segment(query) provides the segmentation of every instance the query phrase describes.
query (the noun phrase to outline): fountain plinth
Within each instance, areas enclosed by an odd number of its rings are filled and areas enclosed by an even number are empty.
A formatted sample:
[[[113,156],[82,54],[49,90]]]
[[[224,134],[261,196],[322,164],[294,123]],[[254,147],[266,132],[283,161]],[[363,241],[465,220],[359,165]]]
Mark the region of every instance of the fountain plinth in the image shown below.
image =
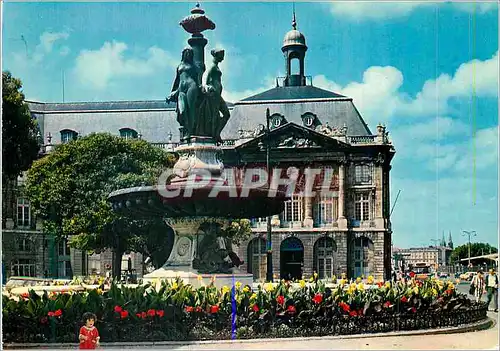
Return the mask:
[[[166,100],[177,103],[177,120],[181,126],[181,144],[174,150],[180,157],[172,169],[166,170],[159,179],[157,185],[122,189],[112,192],[108,198],[114,211],[131,218],[161,218],[174,230],[175,236],[172,250],[162,267],[144,276],[145,281],[181,279],[186,283],[195,285],[208,284],[213,275],[217,276],[215,282],[216,286],[231,285],[236,281],[250,285],[253,281],[253,275],[240,272],[239,268],[243,263],[234,251],[231,239],[224,235],[224,230],[234,219],[263,217],[279,214],[284,210],[285,192],[270,188],[266,185],[244,184],[229,176],[222,163],[222,150],[218,145],[220,134],[230,116],[229,110],[222,96],[221,72],[218,65],[224,58],[224,50],[212,50],[213,64],[206,73],[204,82],[200,85],[200,78],[205,70],[204,57],[204,48],[207,42],[201,31],[215,28],[215,24],[206,17],[198,4],[181,23],[184,29],[192,35],[188,42],[191,46],[183,51],[172,91]]]

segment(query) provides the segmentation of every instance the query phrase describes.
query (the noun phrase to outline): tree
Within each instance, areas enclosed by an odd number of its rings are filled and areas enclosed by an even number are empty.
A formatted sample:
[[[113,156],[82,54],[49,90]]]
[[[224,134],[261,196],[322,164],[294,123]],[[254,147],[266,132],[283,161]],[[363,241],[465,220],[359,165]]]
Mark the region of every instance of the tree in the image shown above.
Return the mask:
[[[10,72],[2,72],[2,98],[3,102],[2,109],[2,151],[3,163],[2,174],[10,179],[17,177],[23,171],[27,170],[33,161],[37,158],[40,146],[37,123],[32,117],[27,104],[25,102],[25,97],[21,90],[23,85],[19,79],[12,77]]]
[[[57,146],[52,153],[34,163],[28,173],[26,185],[26,192],[36,213],[45,219],[44,229],[58,238],[70,238],[70,246],[84,251],[99,252],[105,249],[114,249],[114,259],[112,267],[114,277],[120,276],[121,258],[124,252],[128,251],[138,233],[144,233],[151,222],[144,220],[132,220],[114,213],[107,199],[110,192],[123,188],[155,184],[162,169],[173,166],[174,156],[142,140],[127,140],[110,134],[98,133]]]
[[[492,253],[497,253],[497,249],[489,244],[485,243],[471,243],[470,248],[470,257],[475,257],[484,255]],[[469,247],[468,243],[463,245],[459,246],[454,249],[451,254],[450,259],[452,263],[457,263],[468,264],[468,262],[461,262],[460,259],[465,259],[469,257]],[[490,261],[484,260],[476,261],[481,264]]]

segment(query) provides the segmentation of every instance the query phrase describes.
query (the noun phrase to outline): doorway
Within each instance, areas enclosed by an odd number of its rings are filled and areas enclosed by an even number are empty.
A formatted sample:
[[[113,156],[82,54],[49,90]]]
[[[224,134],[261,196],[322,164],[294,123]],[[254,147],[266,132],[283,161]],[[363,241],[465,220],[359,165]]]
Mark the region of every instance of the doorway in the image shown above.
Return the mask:
[[[290,237],[282,241],[280,248],[280,278],[287,280],[302,279],[303,271],[304,251],[304,247],[302,243],[298,238],[294,237]]]

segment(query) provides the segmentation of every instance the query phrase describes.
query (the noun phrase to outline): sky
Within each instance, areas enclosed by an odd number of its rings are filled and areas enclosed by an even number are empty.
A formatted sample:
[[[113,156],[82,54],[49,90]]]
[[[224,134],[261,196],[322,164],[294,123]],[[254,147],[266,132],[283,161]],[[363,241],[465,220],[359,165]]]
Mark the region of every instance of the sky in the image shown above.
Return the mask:
[[[354,103],[373,132],[379,122],[386,124],[396,151],[391,172],[391,204],[400,190],[392,216],[394,246],[399,247],[427,246],[451,232],[455,245],[467,243],[462,231],[477,231],[472,241],[488,242],[498,247],[498,7],[494,2],[461,3],[405,2],[382,3],[323,2],[296,2],[297,27],[306,37],[308,47],[305,69],[315,85],[353,98]],[[170,90],[182,49],[187,46],[188,35],[178,24],[188,14],[194,3],[125,3],[3,2],[3,67],[22,80],[27,99],[48,102],[73,101],[163,100]],[[209,49],[216,47],[226,49],[225,61],[221,65],[226,100],[235,101],[272,87],[276,76],[284,76],[284,59],[280,50],[284,34],[291,29],[292,3],[255,3],[203,2],[202,7],[217,26],[215,30],[205,32]]]

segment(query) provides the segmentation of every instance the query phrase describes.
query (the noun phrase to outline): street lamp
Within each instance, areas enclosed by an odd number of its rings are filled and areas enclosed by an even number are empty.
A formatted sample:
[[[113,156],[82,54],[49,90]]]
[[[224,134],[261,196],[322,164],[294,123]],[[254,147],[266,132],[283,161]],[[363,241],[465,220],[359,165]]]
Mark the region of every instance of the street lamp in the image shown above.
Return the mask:
[[[269,214],[267,217],[267,233],[266,242],[267,260],[266,281],[273,282],[273,276],[272,253],[272,233],[271,218],[272,218]],[[265,147],[266,149],[266,171],[268,178],[268,184],[271,184],[270,180],[271,175],[270,168],[270,111],[268,107],[266,110]],[[259,146],[263,146],[261,142]]]
[[[471,240],[470,242],[471,236],[476,236],[476,231],[466,231],[464,229],[462,235],[464,236],[468,236],[468,267],[470,267],[471,263],[470,259],[471,255]]]

